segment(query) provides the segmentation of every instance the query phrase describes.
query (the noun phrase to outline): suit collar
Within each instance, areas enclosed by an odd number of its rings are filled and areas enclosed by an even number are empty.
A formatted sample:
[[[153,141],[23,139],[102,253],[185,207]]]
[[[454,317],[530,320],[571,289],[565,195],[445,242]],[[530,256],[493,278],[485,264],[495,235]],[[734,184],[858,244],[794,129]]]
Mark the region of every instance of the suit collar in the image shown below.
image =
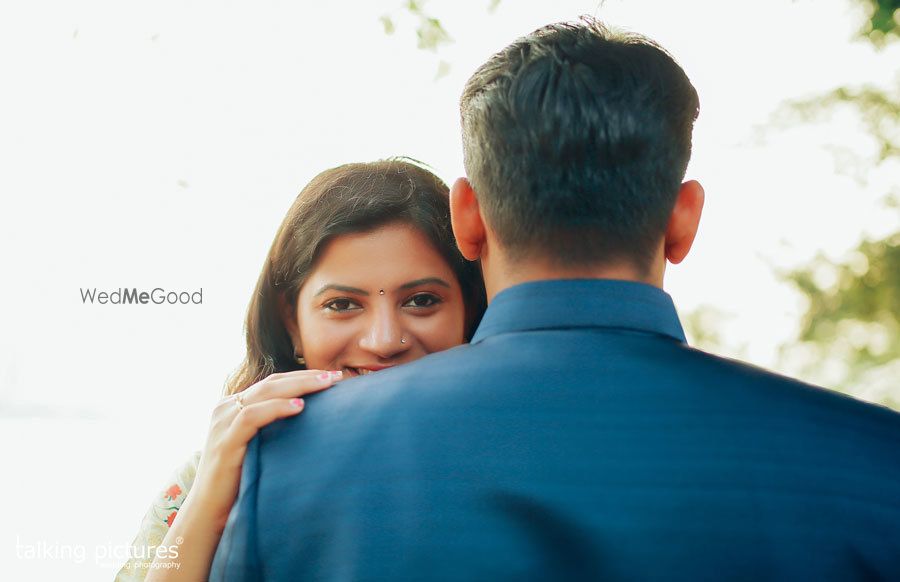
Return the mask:
[[[596,328],[617,328],[665,336],[680,342],[687,342],[671,297],[659,288],[638,282],[602,279],[573,279],[569,280],[549,280],[525,283],[508,288],[498,293],[490,304],[471,342],[475,344],[493,335],[516,332],[557,329]]]

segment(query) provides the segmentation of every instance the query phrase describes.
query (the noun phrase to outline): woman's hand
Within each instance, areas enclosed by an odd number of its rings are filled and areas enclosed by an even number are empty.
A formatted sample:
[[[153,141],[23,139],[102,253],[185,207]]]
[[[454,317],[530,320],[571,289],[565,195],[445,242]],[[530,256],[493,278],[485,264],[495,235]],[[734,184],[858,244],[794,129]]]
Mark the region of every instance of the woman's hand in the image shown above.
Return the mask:
[[[237,394],[224,398],[214,409],[205,447],[202,452],[194,483],[161,545],[165,547],[178,546],[177,557],[155,557],[146,581],[200,580],[207,578],[214,554],[239,489],[240,478],[247,445],[259,429],[278,419],[298,414],[305,408],[302,396],[329,388],[342,377],[342,373],[317,370],[305,370],[273,374]]]
[[[238,492],[241,472],[247,445],[260,429],[278,419],[299,414],[305,408],[302,396],[326,389],[341,379],[343,373],[318,370],[302,370],[271,375],[241,392],[223,399],[214,409],[205,446],[202,452],[194,484],[186,497],[191,499],[191,506],[222,531]]]

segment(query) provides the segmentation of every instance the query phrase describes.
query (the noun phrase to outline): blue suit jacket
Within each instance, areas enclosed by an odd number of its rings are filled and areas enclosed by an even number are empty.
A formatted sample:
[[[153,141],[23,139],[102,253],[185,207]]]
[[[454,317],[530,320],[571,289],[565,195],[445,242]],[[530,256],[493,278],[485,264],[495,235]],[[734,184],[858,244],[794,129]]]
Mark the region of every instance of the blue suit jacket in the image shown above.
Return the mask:
[[[622,281],[580,280],[530,283],[508,289],[495,297],[472,343],[364,378],[353,379],[309,399],[304,415],[267,426],[248,448],[240,491],[211,569],[212,580],[548,580],[552,579],[691,580],[807,580],[900,579],[900,414],[687,347],[671,298],[656,287]]]

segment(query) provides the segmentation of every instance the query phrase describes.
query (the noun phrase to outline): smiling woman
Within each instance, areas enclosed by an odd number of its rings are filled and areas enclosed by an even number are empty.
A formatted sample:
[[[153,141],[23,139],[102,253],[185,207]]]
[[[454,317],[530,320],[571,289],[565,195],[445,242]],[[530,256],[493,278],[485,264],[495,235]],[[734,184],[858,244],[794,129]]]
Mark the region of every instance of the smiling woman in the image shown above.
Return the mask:
[[[342,236],[328,244],[299,294],[295,317],[289,321],[289,329],[296,348],[303,353],[308,366],[318,369],[340,370],[352,376],[364,374],[417,359],[427,354],[459,345],[464,339],[464,306],[461,287],[451,268],[422,233],[413,227],[399,221],[373,231]]]
[[[298,195],[277,233],[250,302],[246,324],[247,356],[227,387],[227,395],[214,410],[206,446],[179,471],[148,512],[133,545],[133,553],[116,580],[204,580],[237,492],[246,446],[260,428],[279,419],[299,414],[304,408],[302,396],[328,388],[344,377],[368,374],[459,345],[471,337],[487,304],[478,265],[465,260],[456,248],[450,224],[448,187],[437,177],[412,162],[396,159],[370,163],[345,165],[321,173]]]
[[[390,160],[365,164],[349,164],[320,173],[298,196],[279,229],[258,282],[247,316],[247,357],[230,384],[230,393],[238,392],[274,372],[307,369],[336,369],[366,363],[378,366],[412,360],[433,351],[457,345],[472,335],[485,307],[484,288],[477,265],[466,261],[458,252],[450,225],[448,187],[430,172],[406,160]],[[323,346],[347,338],[347,332],[356,329],[358,346],[352,354],[325,353]],[[396,337],[396,352],[381,345],[387,332],[400,334],[400,325],[410,325],[411,338]],[[417,294],[413,307],[395,311],[387,318],[389,304],[399,308]],[[447,332],[441,325],[460,331],[449,341],[443,338]],[[410,342],[411,351],[403,357],[401,338]],[[446,285],[425,284],[423,279],[441,279]],[[430,296],[437,306],[425,309]],[[440,342],[429,336],[439,331]],[[411,345],[425,337],[428,342]],[[370,350],[365,357],[358,350]]]

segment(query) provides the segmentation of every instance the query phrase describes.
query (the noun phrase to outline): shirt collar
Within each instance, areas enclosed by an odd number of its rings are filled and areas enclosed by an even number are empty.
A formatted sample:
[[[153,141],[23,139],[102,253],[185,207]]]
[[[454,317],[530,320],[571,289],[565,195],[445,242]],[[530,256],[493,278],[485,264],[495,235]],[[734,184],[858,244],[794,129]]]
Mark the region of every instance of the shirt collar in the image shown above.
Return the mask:
[[[491,302],[471,342],[475,344],[491,336],[504,333],[556,329],[591,328],[616,328],[661,335],[685,343],[686,339],[671,297],[661,289],[647,284],[630,281],[602,279],[573,279],[569,280],[548,280],[519,284],[499,292]]]

